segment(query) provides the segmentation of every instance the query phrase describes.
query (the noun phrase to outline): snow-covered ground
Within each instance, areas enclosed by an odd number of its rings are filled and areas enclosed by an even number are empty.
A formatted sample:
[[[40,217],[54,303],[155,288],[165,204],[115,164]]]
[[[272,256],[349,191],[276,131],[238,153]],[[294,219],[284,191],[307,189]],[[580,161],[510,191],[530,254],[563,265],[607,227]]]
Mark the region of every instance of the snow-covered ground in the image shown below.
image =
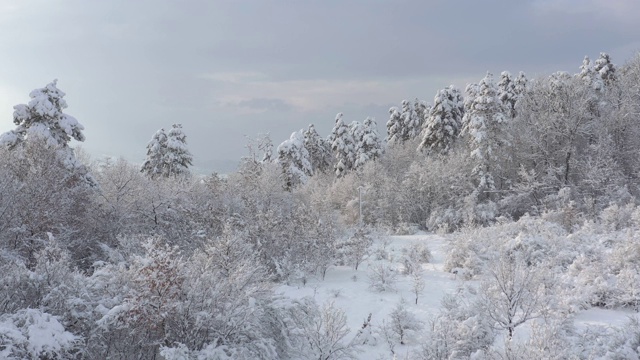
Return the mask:
[[[360,265],[357,271],[352,267],[344,266],[333,267],[329,269],[324,280],[318,279],[310,280],[306,285],[282,286],[277,290],[292,298],[313,297],[319,305],[331,300],[338,307],[344,310],[348,318],[348,326],[352,331],[349,339],[354,336],[370,313],[372,314],[371,321],[374,329],[378,328],[383,319],[387,318],[396,305],[405,299],[407,309],[426,324],[428,319],[439,310],[441,298],[448,292],[452,292],[461,284],[454,275],[443,271],[443,265],[446,254],[445,239],[436,235],[421,234],[408,236],[391,236],[386,247],[391,261],[398,274],[395,290],[380,292],[371,289],[368,274],[368,260]],[[423,264],[425,288],[416,305],[411,283],[411,277],[401,274],[402,265],[399,261],[402,257],[402,250],[409,247],[413,243],[424,243],[433,255],[429,263]],[[363,346],[360,359],[374,359],[387,356],[390,352],[387,345],[379,339],[376,346]],[[418,339],[410,339],[406,346],[399,345],[395,348],[398,358],[404,358],[406,353],[420,345]],[[374,249],[383,245],[376,242]]]
[[[389,236],[386,246],[390,262],[398,275],[395,290],[378,292],[371,288],[368,273],[369,261],[375,261],[373,255],[362,263],[357,270],[347,266],[332,267],[327,272],[325,279],[311,279],[305,284],[282,285],[276,290],[292,298],[313,297],[319,305],[330,301],[345,312],[348,318],[348,326],[352,330],[346,340],[350,342],[371,312],[371,325],[375,331],[401,301],[405,301],[407,309],[414,314],[427,327],[430,319],[441,309],[441,300],[445,294],[452,293],[469,282],[463,282],[453,274],[443,271],[447,248],[447,242],[444,237],[432,234],[420,234],[405,236]],[[416,305],[410,276],[401,274],[403,250],[415,243],[423,243],[432,253],[431,261],[422,265],[425,287]],[[578,313],[575,318],[575,324],[578,329],[594,325],[622,327],[633,313],[627,311],[599,309],[594,308]],[[377,344],[362,346],[359,359],[392,359],[388,344],[377,334]],[[420,334],[408,340],[406,345],[397,344],[394,350],[397,359],[411,359],[410,351],[420,349]],[[519,333],[514,340],[526,338],[529,331],[527,324],[519,328]],[[374,251],[384,246],[380,240],[373,245]],[[501,341],[497,336],[496,343]]]

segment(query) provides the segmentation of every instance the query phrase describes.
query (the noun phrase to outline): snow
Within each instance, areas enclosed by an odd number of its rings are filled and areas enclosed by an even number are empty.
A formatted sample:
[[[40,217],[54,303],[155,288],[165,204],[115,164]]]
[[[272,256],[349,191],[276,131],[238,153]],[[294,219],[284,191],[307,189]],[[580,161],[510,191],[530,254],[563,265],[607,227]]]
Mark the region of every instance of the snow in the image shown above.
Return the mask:
[[[622,327],[626,325],[631,317],[638,313],[628,310],[617,310],[597,308],[591,308],[577,314],[575,318],[575,324],[578,329],[585,328],[588,326],[599,326],[606,325],[618,327]]]
[[[67,350],[72,348],[77,340],[76,336],[65,330],[63,325],[53,316],[36,309],[24,309],[13,315],[3,315],[0,319],[0,355],[3,359],[20,352],[20,349],[24,349],[23,355],[27,355],[31,358],[49,357],[46,355],[51,355],[54,359],[56,354],[62,354]],[[5,339],[11,340],[8,343],[2,340]]]
[[[373,250],[384,248],[388,251],[391,266],[398,274],[395,291],[378,292],[371,288],[367,276],[370,265],[378,261],[371,255],[362,263],[357,271],[348,266],[338,266],[328,269],[324,282],[320,279],[311,279],[304,285],[300,284],[282,285],[275,290],[296,300],[311,296],[318,304],[332,302],[347,314],[347,324],[351,331],[345,341],[351,341],[362,327],[363,323],[370,314],[375,342],[360,347],[358,359],[385,359],[391,357],[388,346],[378,333],[383,320],[389,321],[388,316],[403,299],[407,310],[415,315],[417,319],[426,325],[441,309],[441,300],[445,294],[453,294],[464,286],[477,286],[477,281],[464,281],[454,274],[444,271],[444,263],[447,253],[447,237],[439,235],[420,233],[416,235],[396,236],[389,236],[386,248],[382,239],[373,244]],[[432,254],[430,262],[422,264],[423,276],[426,286],[416,305],[410,275],[401,274],[402,267],[401,260],[403,251],[413,244],[425,244]],[[634,312],[626,310],[615,310],[592,308],[579,312],[575,317],[574,324],[577,330],[583,330],[593,326],[623,328]],[[418,331],[414,338],[410,338],[406,345],[397,344],[394,350],[398,359],[412,358],[410,353],[420,349],[422,331]],[[533,319],[518,329],[513,341],[524,342],[528,340]],[[493,346],[500,346],[503,342],[505,334],[499,332]]]
[[[421,265],[424,271],[423,278],[426,284],[424,292],[420,297],[417,305],[415,305],[415,296],[411,290],[411,276],[399,275],[395,291],[377,292],[370,288],[367,274],[370,262],[365,261],[356,271],[353,267],[343,266],[332,267],[328,270],[324,281],[317,279],[310,280],[306,285],[282,285],[276,291],[293,298],[313,297],[319,305],[331,300],[348,315],[347,324],[352,332],[347,338],[348,342],[354,337],[371,312],[371,322],[374,329],[378,328],[398,304],[404,299],[408,310],[413,313],[424,323],[439,311],[441,298],[448,293],[454,292],[461,284],[454,275],[443,271],[444,261],[446,255],[445,238],[435,235],[420,234],[408,236],[391,236],[389,243],[386,247],[390,258],[394,260],[391,264],[399,274],[403,266],[399,261],[402,256],[402,250],[415,243],[426,244],[432,255],[431,263]],[[387,346],[379,337],[376,346],[363,346],[358,358],[365,359],[375,359],[380,355],[388,356],[389,352]],[[419,349],[420,339],[411,339],[406,346],[398,345],[395,350],[399,358],[404,358],[409,351]],[[383,246],[378,242],[374,248]]]

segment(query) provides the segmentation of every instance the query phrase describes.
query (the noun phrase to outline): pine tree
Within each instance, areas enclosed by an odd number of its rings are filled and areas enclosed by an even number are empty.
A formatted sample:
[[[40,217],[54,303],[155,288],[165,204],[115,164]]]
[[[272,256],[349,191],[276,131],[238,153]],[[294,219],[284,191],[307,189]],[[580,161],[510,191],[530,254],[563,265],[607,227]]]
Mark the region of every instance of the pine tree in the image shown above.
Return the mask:
[[[330,137],[333,141],[331,147],[335,157],[336,161],[334,168],[336,176],[340,177],[353,168],[353,164],[355,159],[355,150],[354,141],[347,125],[345,125],[342,119],[343,115],[342,113],[338,113],[336,117],[336,122]]]
[[[64,113],[63,109],[67,108],[67,102],[63,99],[66,94],[57,88],[57,79],[43,88],[33,90],[29,95],[32,100],[27,104],[21,104],[14,106],[13,122],[17,125],[15,129],[3,134],[0,140],[0,144],[12,148],[31,137],[37,137],[45,140],[48,145],[61,148],[67,148],[71,138],[81,142],[86,139],[83,133],[84,127],[73,117]]]
[[[428,103],[426,101],[416,98],[414,102],[414,109],[420,122],[423,124],[423,129],[427,117],[429,116],[430,111],[430,107]]]
[[[368,117],[363,124],[363,133],[356,145],[356,158],[354,166],[356,169],[360,168],[369,161],[376,160],[382,155],[383,149],[378,133],[377,124],[373,118]]]
[[[477,86],[469,86],[468,97],[465,110],[463,134],[468,135],[468,139],[472,157],[475,158],[476,164],[473,171],[478,180],[477,190],[481,193],[495,189],[494,173],[497,169],[498,152],[500,148],[506,145],[500,126],[506,121],[497,94],[497,88],[493,81],[492,73],[488,73]]]
[[[29,95],[32,100],[27,104],[21,104],[14,106],[13,121],[17,128],[0,135],[0,145],[12,149],[22,145],[25,141],[34,140],[42,141],[54,150],[58,158],[70,172],[80,176],[89,186],[98,186],[95,181],[84,165],[77,160],[69,143],[72,139],[81,142],[86,139],[83,133],[84,127],[74,117],[62,112],[68,106],[64,99],[65,93],[57,88],[57,79],[42,88],[33,90]]]
[[[192,165],[192,156],[187,147],[186,140],[186,136],[183,131],[181,124],[174,124],[167,135],[167,144],[165,163],[167,164],[168,176],[185,176],[189,174],[188,167]]]
[[[422,130],[422,119],[418,117],[418,115],[415,110],[412,104],[406,100],[402,100],[402,112],[401,117],[402,125],[402,129],[401,133],[403,142],[413,139],[419,136]]]
[[[386,124],[387,130],[387,136],[386,141],[389,146],[391,146],[402,141],[402,131],[403,127],[400,110],[396,107],[392,107],[389,109],[390,117]]]
[[[517,105],[520,100],[524,97],[527,91],[528,87],[528,80],[525,73],[521,71],[518,75],[514,81],[514,90],[516,97],[516,102],[514,108],[515,113],[513,117],[517,116]]]
[[[304,146],[307,150],[314,173],[324,172],[332,166],[332,157],[331,144],[320,136],[317,132],[314,125],[310,124],[308,128],[304,133]]]
[[[188,167],[192,164],[192,156],[187,147],[186,142],[186,136],[182,130],[182,124],[174,124],[167,134],[164,129],[158,130],[153,136],[147,147],[147,157],[140,171],[151,178],[154,179],[161,177],[165,178],[174,177],[183,177],[189,175]]]
[[[604,85],[602,78],[598,72],[593,68],[588,56],[586,55],[580,68],[580,73],[576,74],[578,78],[582,80],[585,85],[591,88],[596,91],[601,91]]]
[[[354,149],[357,153],[357,149],[358,145],[361,141],[364,134],[365,129],[363,124],[357,121],[353,121],[349,126],[349,131],[352,138],[354,142]],[[355,162],[355,158],[354,156],[354,160]]]
[[[595,62],[594,71],[598,73],[606,85],[611,85],[616,79],[616,70],[614,65],[611,61],[609,54],[601,52],[599,58]]]
[[[453,86],[438,91],[434,99],[434,104],[425,122],[425,128],[422,141],[417,149],[430,153],[447,154],[459,134],[461,127],[464,110],[463,100],[459,90]]]
[[[167,136],[164,129],[160,128],[153,136],[151,140],[147,145],[147,157],[141,168],[141,172],[153,179],[163,176],[167,172],[164,169],[165,164],[164,162],[167,145]]]
[[[304,138],[302,134],[302,130],[290,134],[290,138],[279,145],[277,149],[278,157],[277,162],[281,165],[285,184],[285,189],[290,190],[294,187],[307,181],[308,177],[314,173],[308,152],[304,145]]]
[[[503,71],[501,74],[501,78],[497,85],[498,87],[498,96],[504,109],[504,113],[508,118],[513,119],[516,113],[515,108],[517,100],[517,95],[515,87],[515,83],[512,79],[511,74],[507,71]]]
[[[464,111],[464,115],[462,121],[462,129],[468,128],[468,121],[470,117],[466,115],[469,113],[473,106],[476,97],[479,90],[479,85],[476,83],[471,83],[466,86],[465,91],[465,96],[463,102]]]

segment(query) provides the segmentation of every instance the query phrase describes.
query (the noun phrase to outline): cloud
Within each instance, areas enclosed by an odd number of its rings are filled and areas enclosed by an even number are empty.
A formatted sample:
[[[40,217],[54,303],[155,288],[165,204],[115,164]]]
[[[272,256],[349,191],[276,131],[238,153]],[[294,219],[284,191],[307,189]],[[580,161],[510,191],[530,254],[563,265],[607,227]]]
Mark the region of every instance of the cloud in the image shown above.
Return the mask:
[[[539,11],[555,12],[570,15],[588,14],[597,16],[609,22],[614,23],[621,21],[630,22],[637,22],[637,15],[640,11],[640,3],[636,0],[538,0],[533,2],[533,8]]]
[[[238,102],[236,106],[240,108],[244,108],[256,111],[257,112],[264,112],[268,111],[283,112],[290,111],[292,108],[287,102],[281,99],[265,98],[254,98]]]
[[[346,79],[274,80],[260,74],[246,73],[220,73],[220,74],[202,76],[212,81],[212,96],[214,101],[220,108],[235,109],[245,114],[247,110],[254,112],[260,112],[265,110],[284,111],[294,111],[302,113],[321,111],[328,108],[338,108],[345,104],[350,103],[362,105],[374,103],[385,104],[391,101],[399,102],[403,99],[419,97],[428,99],[432,97],[437,88],[446,86],[455,79],[446,80],[442,77],[418,77],[411,79],[382,79],[362,80]]]

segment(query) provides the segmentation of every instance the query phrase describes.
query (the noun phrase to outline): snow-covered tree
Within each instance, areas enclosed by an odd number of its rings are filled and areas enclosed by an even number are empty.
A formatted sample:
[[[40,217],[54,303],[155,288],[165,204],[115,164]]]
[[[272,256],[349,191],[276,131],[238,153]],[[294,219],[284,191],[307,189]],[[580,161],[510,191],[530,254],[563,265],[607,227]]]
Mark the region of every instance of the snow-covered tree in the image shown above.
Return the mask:
[[[64,99],[65,93],[57,88],[57,79],[45,87],[33,90],[29,95],[32,100],[27,104],[21,104],[14,106],[13,121],[17,128],[0,135],[0,145],[12,149],[29,140],[41,141],[54,150],[60,160],[69,171],[81,174],[87,184],[91,186],[96,186],[95,181],[84,165],[77,160],[69,143],[72,139],[81,142],[86,139],[83,133],[84,127],[74,117],[62,112],[68,106]]]
[[[332,158],[331,143],[330,143],[319,135],[316,130],[314,124],[310,124],[308,128],[304,133],[304,146],[307,150],[314,174],[323,173],[332,166]]]
[[[589,145],[596,137],[594,121],[600,109],[593,88],[586,86],[581,79],[563,72],[559,72],[535,82],[528,91],[526,96],[520,99],[517,130],[512,133],[518,146],[513,148],[519,162],[535,170],[536,180],[543,181],[547,187],[553,187],[555,192],[567,185],[573,184],[578,173],[580,155],[596,149]]]
[[[386,125],[387,129],[387,144],[391,145],[400,144],[419,137],[423,129],[424,116],[429,110],[428,104],[420,100],[416,99],[415,106],[409,100],[403,100],[401,108],[393,107],[389,109],[390,117]]]
[[[383,150],[381,142],[378,133],[377,124],[373,118],[367,117],[363,125],[363,131],[361,137],[356,142],[356,158],[354,166],[357,170],[369,161],[378,159],[382,156]]]
[[[424,291],[426,285],[423,276],[423,272],[421,268],[416,271],[414,271],[411,275],[411,290],[412,292],[415,296],[415,303],[417,306],[419,298],[419,297]]]
[[[464,106],[462,97],[459,90],[452,85],[444,89],[439,90],[434,99],[434,104],[429,113],[425,123],[425,127],[422,141],[417,149],[430,153],[445,154],[451,149],[453,143],[458,136],[461,128]]]
[[[141,172],[153,179],[160,177],[166,178],[173,177],[184,177],[189,175],[188,167],[192,164],[192,156],[187,147],[186,142],[186,136],[182,130],[182,124],[174,124],[167,134],[164,129],[158,130],[153,136],[147,147],[147,157],[141,168]]]
[[[514,81],[514,89],[517,96],[517,100],[520,100],[526,93],[528,85],[528,80],[525,73],[521,71],[518,75]]]
[[[342,121],[343,115],[342,113],[338,113],[336,117],[336,122],[329,138],[334,140],[331,145],[336,161],[334,167],[336,176],[341,177],[348,171],[352,169],[355,159],[355,143],[348,126]]]
[[[27,104],[22,104],[14,106],[13,122],[18,126],[0,137],[0,144],[11,148],[31,137],[38,137],[44,139],[48,145],[61,148],[67,148],[70,140],[84,141],[85,137],[83,133],[84,127],[73,117],[62,111],[68,106],[64,99],[65,93],[57,88],[57,79],[43,88],[34,90],[29,95],[32,100]]]
[[[141,172],[153,179],[163,176],[167,173],[165,169],[165,157],[167,145],[167,135],[164,129],[159,129],[153,136],[149,143],[147,145],[147,157],[141,168]]]
[[[404,142],[415,138],[419,136],[422,130],[422,126],[423,118],[419,117],[412,103],[406,100],[402,100],[402,111],[401,115],[402,127],[402,141]]]
[[[602,91],[604,84],[602,78],[599,72],[595,71],[588,56],[586,55],[580,68],[580,73],[575,75],[583,81],[585,86],[589,87],[596,91]]]
[[[381,292],[395,290],[397,279],[397,272],[395,268],[389,263],[385,261],[377,261],[369,264],[368,273],[370,288],[376,291]]]
[[[282,169],[286,189],[290,190],[294,187],[307,181],[307,178],[313,174],[313,169],[309,154],[304,145],[304,137],[301,130],[291,134],[290,138],[281,143],[277,148],[278,158],[278,162]]]
[[[498,158],[500,147],[506,146],[506,140],[500,126],[506,121],[497,93],[497,89],[491,73],[487,73],[477,86],[471,85],[467,87],[468,100],[465,104],[465,112],[463,120],[465,126],[462,131],[468,138],[471,155],[475,160],[476,164],[473,172],[477,179],[479,194],[488,191],[495,189],[494,174],[498,165]]]
[[[352,140],[353,138],[354,152],[354,168],[355,166],[355,161],[357,161],[357,155],[358,147],[361,142],[364,135],[365,130],[363,124],[357,121],[353,121],[349,126],[349,130]]]
[[[610,57],[608,53],[601,52],[599,58],[595,62],[594,71],[598,73],[607,86],[616,81],[616,70],[615,66],[611,61]]]
[[[416,318],[415,314],[406,309],[406,305],[404,300],[400,301],[389,315],[389,322],[382,326],[387,326],[391,333],[400,344],[404,345],[406,340],[415,332],[421,330],[423,327],[423,323]]]
[[[544,286],[540,269],[533,268],[517,253],[503,253],[489,265],[488,276],[482,283],[480,293],[484,311],[495,324],[498,329],[507,330],[508,339],[511,339],[516,327],[537,316],[544,306],[544,299],[542,290]]]
[[[192,165],[192,156],[187,147],[186,140],[186,136],[183,131],[181,124],[173,124],[171,129],[167,134],[167,149],[165,162],[167,163],[168,171],[171,176],[181,177],[189,174],[188,167]]]
[[[346,315],[342,309],[338,308],[331,302],[325,303],[320,309],[311,298],[305,298],[297,302],[298,306],[291,309],[291,314],[295,324],[299,326],[298,332],[301,339],[298,349],[295,350],[296,358],[332,360],[345,359],[356,359],[356,354],[358,350],[357,345],[352,342],[346,342],[344,338],[348,335],[347,319]]]
[[[424,128],[424,123],[425,119],[429,116],[430,110],[430,106],[426,101],[416,98],[414,101],[414,109],[419,120],[423,125]]]
[[[364,258],[369,253],[373,240],[369,230],[361,227],[356,229],[355,233],[349,238],[339,242],[336,246],[338,252],[343,258],[344,264],[353,265],[356,271]]]
[[[257,139],[258,143],[257,147],[260,152],[261,150],[263,154],[262,157],[261,162],[266,163],[270,163],[273,159],[273,144],[271,139],[268,133],[262,135]]]
[[[517,98],[515,83],[512,78],[511,73],[507,71],[503,71],[501,74],[500,80],[497,85],[498,89],[498,96],[504,109],[503,112],[509,119],[513,119],[515,116],[515,109]]]
[[[401,143],[402,141],[403,134],[402,134],[404,126],[403,125],[401,113],[399,109],[394,106],[389,109],[390,118],[386,124],[387,134],[386,143],[391,146],[397,143]]]

